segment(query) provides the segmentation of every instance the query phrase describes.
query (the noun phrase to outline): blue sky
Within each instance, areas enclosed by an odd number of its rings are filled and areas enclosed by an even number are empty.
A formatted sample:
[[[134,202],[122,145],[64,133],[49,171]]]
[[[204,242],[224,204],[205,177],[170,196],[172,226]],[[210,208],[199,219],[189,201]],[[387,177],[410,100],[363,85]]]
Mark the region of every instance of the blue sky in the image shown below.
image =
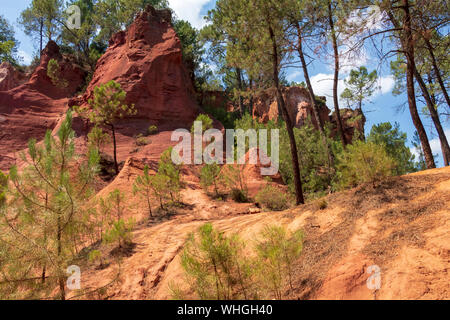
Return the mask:
[[[351,68],[364,64],[370,70],[377,69],[379,73],[381,90],[377,91],[371,102],[366,104],[364,108],[367,117],[366,132],[369,132],[372,125],[382,122],[398,122],[402,131],[406,132],[410,141],[415,130],[406,104],[406,95],[396,97],[391,94],[393,83],[389,73],[385,66],[379,67],[373,53],[367,51],[364,56],[353,59],[343,68],[345,72],[341,74],[340,91],[344,89],[344,80]],[[16,38],[20,41],[19,52],[24,62],[28,63],[36,50],[36,45],[23,32],[17,21],[21,11],[25,9],[31,2],[31,0],[16,0],[10,1],[2,0],[2,14],[14,27]],[[204,25],[203,15],[210,9],[214,7],[215,0],[168,0],[178,17],[190,21],[197,29]],[[313,62],[310,66],[310,74],[316,94],[327,96],[329,109],[333,109],[331,96],[333,67],[326,60],[326,56],[320,59]],[[440,148],[440,144],[430,119],[422,117],[431,141],[433,152],[439,155],[437,159],[440,167],[443,163]],[[300,68],[296,67],[285,71],[288,80],[300,82],[304,80]],[[450,123],[442,118],[447,136],[450,140]],[[423,105],[418,101],[418,109],[422,109]],[[344,107],[343,101],[340,107]]]

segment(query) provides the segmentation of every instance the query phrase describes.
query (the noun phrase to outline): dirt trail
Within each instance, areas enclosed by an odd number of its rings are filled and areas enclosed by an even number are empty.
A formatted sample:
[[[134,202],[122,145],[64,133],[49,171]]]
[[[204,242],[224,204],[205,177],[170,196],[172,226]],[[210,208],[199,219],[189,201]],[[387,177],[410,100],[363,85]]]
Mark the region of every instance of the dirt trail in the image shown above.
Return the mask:
[[[239,233],[243,239],[249,242],[254,241],[256,234],[267,224],[281,224],[292,230],[302,229],[305,234],[304,252],[295,265],[294,292],[286,292],[286,298],[295,299],[450,299],[450,168],[443,168],[390,179],[378,187],[362,186],[352,190],[327,196],[327,209],[321,210],[313,203],[278,213],[243,214],[244,210],[229,203],[211,202],[200,189],[183,190],[184,201],[192,205],[190,212],[157,225],[150,226],[142,225],[134,233],[135,248],[121,263],[119,280],[110,285],[101,298],[118,299],[171,299],[170,286],[175,283],[182,289],[187,289],[180,264],[179,255],[187,236],[207,221],[212,221],[217,228],[226,232]],[[103,270],[96,270],[91,266],[83,273],[82,284],[84,288],[94,288],[109,283],[117,274],[117,265],[112,265]],[[381,290],[369,290],[366,283],[368,277],[367,266],[377,265],[381,270]]]

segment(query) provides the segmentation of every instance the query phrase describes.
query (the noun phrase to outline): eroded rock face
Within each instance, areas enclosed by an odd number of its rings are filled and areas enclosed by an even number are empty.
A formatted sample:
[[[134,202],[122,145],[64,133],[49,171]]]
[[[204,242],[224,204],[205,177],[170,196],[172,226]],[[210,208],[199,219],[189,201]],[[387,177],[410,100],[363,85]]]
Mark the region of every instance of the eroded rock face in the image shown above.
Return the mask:
[[[126,31],[122,31],[116,34],[111,38],[109,47],[106,52],[97,63],[96,70],[85,94],[78,100],[73,100],[71,104],[87,105],[89,99],[93,97],[94,88],[111,80],[118,82],[127,93],[127,104],[134,104],[138,112],[136,118],[147,119],[149,123],[160,125],[168,122],[172,125],[185,126],[190,125],[198,113],[197,105],[193,97],[193,88],[189,77],[182,63],[181,43],[172,26],[170,10],[156,10],[149,6],[145,11],[139,14],[134,22]]]
[[[366,121],[365,116],[358,110],[354,110],[346,108],[340,110],[340,114],[343,124],[345,137],[347,142],[352,142],[354,135],[358,132],[360,138],[364,137],[364,128]],[[332,133],[333,135],[337,134],[337,123],[334,111],[331,117],[331,121],[335,129]]]
[[[22,84],[27,80],[27,75],[19,71],[15,68],[9,63],[8,62],[4,62],[0,64],[0,91],[7,91],[16,87]]]
[[[318,124],[310,104],[309,95],[307,89],[300,87],[289,87],[284,89],[284,95],[290,117],[295,127],[301,127],[309,117],[313,123],[317,128]],[[273,90],[267,90],[260,95],[254,102],[253,109],[253,117],[259,119],[264,122],[277,119],[279,114],[278,105],[276,98],[275,91]],[[324,123],[330,120],[329,116],[330,110],[324,105],[320,107],[320,117]]]
[[[75,93],[84,81],[84,72],[68,58],[61,55],[57,44],[51,41],[43,51],[40,63],[27,82],[7,91],[0,91],[0,169],[7,170],[15,161],[16,157],[15,152],[26,148],[29,138],[35,138],[39,141],[44,137],[46,130],[54,128],[61,116],[67,111],[68,98]],[[56,59],[60,66],[60,74],[67,80],[68,86],[64,88],[53,84],[47,74],[47,66],[50,59]]]

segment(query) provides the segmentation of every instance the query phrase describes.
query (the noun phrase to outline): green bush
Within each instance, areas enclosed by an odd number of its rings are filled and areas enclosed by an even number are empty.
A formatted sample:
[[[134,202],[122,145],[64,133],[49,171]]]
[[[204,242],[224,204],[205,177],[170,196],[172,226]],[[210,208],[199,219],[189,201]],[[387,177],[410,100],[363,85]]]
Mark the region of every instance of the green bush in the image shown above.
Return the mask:
[[[248,202],[248,198],[247,195],[240,189],[234,188],[231,190],[231,194],[230,194],[233,201],[240,203],[244,203]]]
[[[212,128],[213,126],[213,120],[206,114],[199,114],[195,120],[195,121],[199,121],[202,122],[202,133]],[[191,133],[194,133],[194,124],[191,128]]]
[[[256,293],[254,292],[252,274],[253,270],[252,265],[243,252],[244,245],[236,235],[227,238],[222,232],[215,231],[211,223],[202,226],[199,230],[197,234],[191,234],[188,240],[181,256],[181,264],[185,272],[188,277],[190,286],[196,293],[200,299],[213,299],[220,300],[243,299],[251,299],[256,297]]]
[[[373,126],[370,133],[367,138],[367,141],[375,143],[379,145],[383,145],[388,155],[397,162],[393,172],[397,175],[401,175],[417,171],[414,161],[415,157],[407,146],[407,137],[406,133],[400,131],[400,127],[398,123],[392,124],[388,122],[382,123]]]
[[[190,235],[181,256],[181,264],[185,272],[189,286],[197,295],[201,299],[229,300],[234,299],[282,299],[288,285],[292,288],[293,265],[301,253],[303,248],[303,235],[301,231],[290,233],[284,227],[274,226],[268,226],[260,233],[255,247],[249,248],[245,245],[250,242],[244,242],[235,234],[228,236],[214,229],[210,222],[199,228],[198,232]],[[169,286],[173,294],[174,298],[185,297],[180,287],[171,282]]]
[[[110,143],[111,139],[110,135],[102,130],[102,128],[95,126],[88,134],[88,142],[89,146],[94,147],[101,151],[106,144]]]
[[[257,246],[259,269],[259,274],[261,283],[266,286],[266,291],[274,293],[276,299],[282,299],[284,289],[287,283],[292,291],[293,288],[292,278],[293,274],[293,265],[295,261],[300,255],[303,249],[303,234],[300,230],[293,233],[289,234],[285,228],[278,226],[267,226],[260,234],[261,239]]]
[[[147,130],[147,134],[150,135],[156,134],[158,131],[158,127],[155,125],[151,125]]]
[[[287,195],[278,188],[269,183],[258,192],[255,198],[256,202],[269,209],[275,211],[280,211],[284,210],[288,208],[288,200]]]
[[[223,176],[225,183],[225,185],[229,188],[232,199],[237,202],[248,202],[248,189],[245,178],[243,172],[243,165],[228,165],[223,171]]]
[[[103,240],[105,244],[113,243],[117,241],[119,249],[123,247],[123,245],[129,245],[132,241],[132,230],[134,225],[134,221],[130,219],[126,223],[124,219],[120,219],[117,221],[113,222],[112,226],[103,234]]]
[[[214,186],[214,191],[216,196],[218,197],[219,195],[218,184],[219,186],[221,175],[221,168],[218,164],[214,163],[212,164],[206,164],[201,170],[201,177],[200,175],[201,184],[206,191],[207,193],[210,186]]]
[[[137,137],[135,142],[136,146],[144,146],[149,144],[149,139],[147,137],[141,136],[139,136]]]
[[[395,162],[387,153],[384,146],[370,142],[354,141],[352,145],[348,145],[345,151],[339,155],[337,169],[338,171],[336,180],[339,187],[343,188],[355,186],[362,183],[375,183],[393,175],[393,171],[395,167]]]
[[[62,77],[60,70],[60,66],[57,60],[53,59],[50,59],[47,66],[47,74],[49,78],[50,78],[53,85],[58,87],[60,88],[64,88],[68,87],[68,81]]]

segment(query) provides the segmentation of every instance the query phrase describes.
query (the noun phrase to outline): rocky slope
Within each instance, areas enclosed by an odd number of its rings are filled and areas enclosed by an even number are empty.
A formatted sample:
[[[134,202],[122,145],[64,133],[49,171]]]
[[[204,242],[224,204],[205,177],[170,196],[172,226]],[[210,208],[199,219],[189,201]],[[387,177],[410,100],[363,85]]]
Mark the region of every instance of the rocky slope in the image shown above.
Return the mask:
[[[390,179],[375,188],[368,185],[326,197],[328,207],[321,210],[315,202],[283,212],[270,212],[251,214],[229,203],[219,204],[208,199],[199,190],[183,192],[184,201],[192,207],[189,212],[151,225],[141,224],[133,234],[135,245],[123,259],[121,265],[113,264],[99,271],[93,264],[82,266],[84,270],[82,284],[85,290],[107,285],[102,295],[88,297],[107,299],[171,299],[169,284],[178,284],[188,298],[196,298],[186,285],[180,262],[180,253],[189,234],[206,222],[213,222],[215,227],[228,233],[238,233],[245,241],[252,242],[259,231],[268,224],[282,225],[291,230],[302,229],[305,234],[304,250],[294,267],[294,291],[285,291],[285,298],[298,299],[449,299],[450,244],[449,240],[450,216],[450,168],[442,168]],[[372,290],[367,287],[368,267],[376,264],[381,270],[381,290]]]
[[[39,65],[33,73],[28,81],[7,91],[0,91],[0,169],[7,170],[15,161],[17,157],[14,153],[25,148],[30,138],[42,139],[46,131],[54,128],[68,107],[68,98],[78,90],[84,79],[84,72],[68,58],[62,56],[59,51],[59,47],[53,42],[49,42],[43,51]],[[66,88],[55,86],[47,75],[47,65],[51,58],[57,60],[60,66],[60,72],[67,81],[68,85]]]

